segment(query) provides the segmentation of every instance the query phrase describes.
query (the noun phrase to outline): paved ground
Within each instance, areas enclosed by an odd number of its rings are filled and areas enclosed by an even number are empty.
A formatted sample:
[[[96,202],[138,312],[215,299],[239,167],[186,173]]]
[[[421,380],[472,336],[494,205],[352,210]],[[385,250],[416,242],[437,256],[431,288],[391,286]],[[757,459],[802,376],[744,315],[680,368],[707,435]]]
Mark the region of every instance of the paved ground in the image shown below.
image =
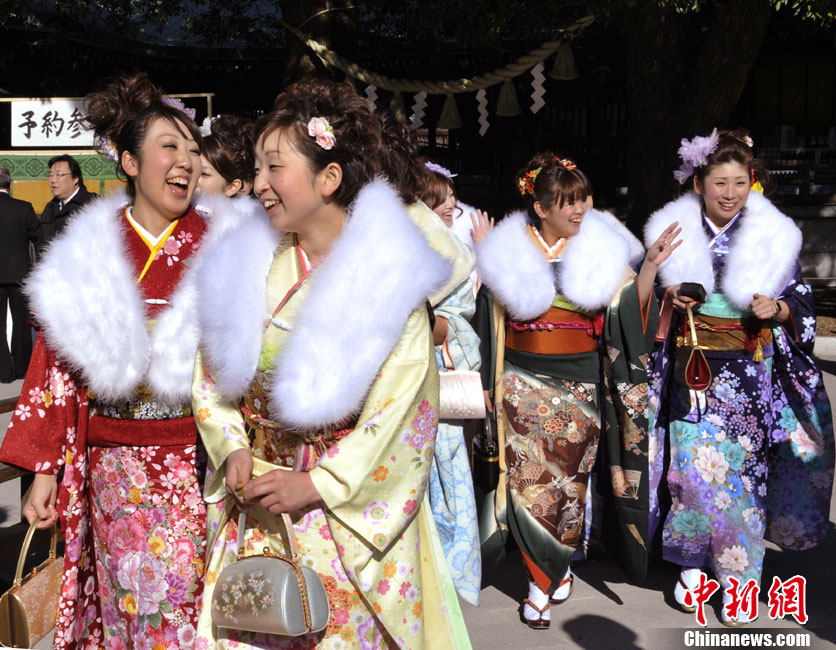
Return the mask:
[[[695,618],[676,609],[670,595],[677,573],[673,566],[659,560],[653,560],[646,583],[639,587],[628,584],[616,565],[603,556],[594,557],[577,569],[574,594],[568,602],[553,609],[551,629],[544,631],[533,631],[519,621],[518,607],[528,592],[519,555],[514,553],[497,566],[485,567],[481,606],[476,608],[466,603],[462,605],[473,648],[477,650],[579,648],[594,650],[664,650],[684,648],[683,637],[686,630],[696,630]],[[800,553],[784,552],[771,545],[765,559],[763,584],[768,586],[774,574],[785,580],[797,573],[807,577],[807,610],[810,620],[805,627],[792,620],[772,621],[766,616],[766,590],[760,596],[761,619],[744,629],[749,632],[760,630],[811,633],[811,647],[820,649],[836,647],[836,533],[836,502],[835,498],[830,514],[831,528],[824,543],[815,549]],[[832,404],[836,405],[836,338],[817,348]],[[19,514],[19,487],[16,481],[0,486],[0,519],[4,514],[7,522],[17,521]],[[716,593],[708,610],[709,632],[729,631],[719,623],[720,595]],[[0,386],[0,398],[19,393],[21,381]],[[9,415],[0,415],[0,435],[4,434]],[[48,637],[38,644],[37,648],[49,648],[52,640]],[[0,565],[7,565],[14,558],[0,558]]]

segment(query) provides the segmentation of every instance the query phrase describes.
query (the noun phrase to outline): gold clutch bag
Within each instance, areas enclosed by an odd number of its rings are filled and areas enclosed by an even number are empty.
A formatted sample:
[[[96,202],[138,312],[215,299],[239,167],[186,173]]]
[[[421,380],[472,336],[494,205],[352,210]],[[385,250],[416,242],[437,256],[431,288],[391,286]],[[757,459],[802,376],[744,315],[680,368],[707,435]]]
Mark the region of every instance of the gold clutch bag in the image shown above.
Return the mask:
[[[330,614],[330,608],[323,582],[317,573],[308,567],[299,565],[297,543],[288,514],[281,514],[288,536],[289,558],[272,554],[266,544],[262,555],[241,557],[246,521],[246,513],[241,513],[238,524],[238,561],[223,568],[214,587],[211,611],[213,622],[217,627],[285,636],[297,636],[321,631],[327,626]]]
[[[58,534],[57,526],[53,526],[49,555],[48,559],[34,569],[24,578],[22,577],[25,561],[34,532],[39,521],[35,520],[30,526],[24,539],[16,570],[13,586],[0,599],[0,644],[7,647],[26,648],[33,647],[54,628],[58,614],[58,605],[63,569],[63,557],[56,557],[56,550]]]

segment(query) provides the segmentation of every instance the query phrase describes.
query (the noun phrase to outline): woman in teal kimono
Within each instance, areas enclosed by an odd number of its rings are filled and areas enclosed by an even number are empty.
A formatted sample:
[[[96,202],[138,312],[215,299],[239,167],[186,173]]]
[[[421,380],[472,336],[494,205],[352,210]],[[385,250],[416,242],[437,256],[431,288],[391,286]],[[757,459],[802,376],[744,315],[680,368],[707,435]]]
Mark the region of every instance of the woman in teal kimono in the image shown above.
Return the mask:
[[[802,235],[795,223],[750,186],[759,175],[750,140],[744,132],[715,132],[708,136],[683,141],[680,153],[685,165],[675,174],[683,184],[693,176],[693,190],[652,215],[646,227],[646,241],[652,241],[671,219],[681,224],[683,244],[660,269],[661,284],[667,291],[663,314],[690,304],[694,309],[697,337],[711,373],[711,382],[705,391],[689,390],[683,379],[689,340],[681,314],[676,314],[669,331],[661,331],[651,370],[651,403],[657,454],[655,476],[661,477],[663,448],[667,441],[670,458],[666,484],[672,502],[663,527],[664,558],[683,568],[674,590],[675,601],[688,612],[695,611],[691,590],[698,584],[701,568],[710,568],[724,589],[736,582],[760,585],[766,538],[787,549],[798,550],[815,546],[826,535],[833,476],[833,425],[822,377],[811,356],[815,334],[815,317],[811,288],[802,281],[798,259]],[[708,294],[702,305],[679,293],[681,282],[699,282]],[[723,610],[722,623],[739,626],[749,621],[752,612]],[[732,603],[731,593],[724,593],[724,604]],[[661,514],[654,503],[654,521]]]
[[[606,468],[604,477],[610,546],[632,581],[640,581],[645,574],[648,521],[647,363],[655,329],[653,286],[657,267],[677,245],[675,223],[666,228],[645,254],[641,245],[612,215],[592,209],[590,182],[573,163],[546,152],[535,157],[519,174],[517,186],[528,210],[508,216],[495,229],[481,217],[474,230],[479,275],[492,297],[480,305],[478,333],[483,342],[483,381],[495,401],[500,453],[500,479],[496,494],[495,521],[481,524],[496,531],[482,546],[486,558],[501,546],[508,529],[522,552],[529,579],[529,594],[522,611],[524,622],[535,630],[549,627],[549,605],[564,602],[573,591],[569,559],[582,539],[588,477],[596,460],[600,440]],[[632,271],[645,258],[639,273]]]

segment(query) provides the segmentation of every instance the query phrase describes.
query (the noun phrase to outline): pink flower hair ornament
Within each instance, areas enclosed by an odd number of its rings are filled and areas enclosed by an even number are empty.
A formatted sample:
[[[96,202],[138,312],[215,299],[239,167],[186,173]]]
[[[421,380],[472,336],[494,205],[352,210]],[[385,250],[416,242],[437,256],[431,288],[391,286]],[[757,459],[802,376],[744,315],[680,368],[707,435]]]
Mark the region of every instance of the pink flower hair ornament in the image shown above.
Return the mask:
[[[715,152],[717,148],[719,139],[716,127],[709,136],[695,136],[692,140],[682,139],[678,153],[683,162],[679,169],[673,172],[675,178],[680,184],[684,184],[693,174],[695,169],[705,165],[707,161],[708,156]]]
[[[333,129],[326,117],[313,117],[307,124],[308,135],[314,138],[316,143],[322,148],[326,150],[332,149],[336,142],[336,137]]]

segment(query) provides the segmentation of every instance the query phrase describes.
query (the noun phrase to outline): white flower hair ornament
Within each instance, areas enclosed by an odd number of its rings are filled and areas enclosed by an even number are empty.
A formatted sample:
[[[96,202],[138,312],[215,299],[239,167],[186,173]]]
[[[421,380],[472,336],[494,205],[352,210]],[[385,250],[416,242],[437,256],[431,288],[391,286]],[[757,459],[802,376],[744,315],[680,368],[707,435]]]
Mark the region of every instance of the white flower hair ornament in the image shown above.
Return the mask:
[[[203,137],[206,137],[212,134],[212,128],[211,130],[212,121],[216,118],[210,117],[212,116],[207,116],[203,121],[199,129],[200,132]]]
[[[308,135],[314,138],[316,143],[322,148],[326,150],[332,149],[336,142],[336,137],[334,131],[327,118],[321,117],[313,117],[307,124]]]
[[[446,168],[438,164],[433,162],[428,161],[424,163],[428,169],[432,171],[440,174],[444,176],[450,180],[458,175],[452,173]]]
[[[682,139],[678,153],[683,162],[679,169],[673,172],[675,178],[680,184],[684,184],[693,174],[695,169],[706,164],[708,156],[715,152],[717,148],[719,139],[716,127],[709,136],[695,136],[692,140]]]

